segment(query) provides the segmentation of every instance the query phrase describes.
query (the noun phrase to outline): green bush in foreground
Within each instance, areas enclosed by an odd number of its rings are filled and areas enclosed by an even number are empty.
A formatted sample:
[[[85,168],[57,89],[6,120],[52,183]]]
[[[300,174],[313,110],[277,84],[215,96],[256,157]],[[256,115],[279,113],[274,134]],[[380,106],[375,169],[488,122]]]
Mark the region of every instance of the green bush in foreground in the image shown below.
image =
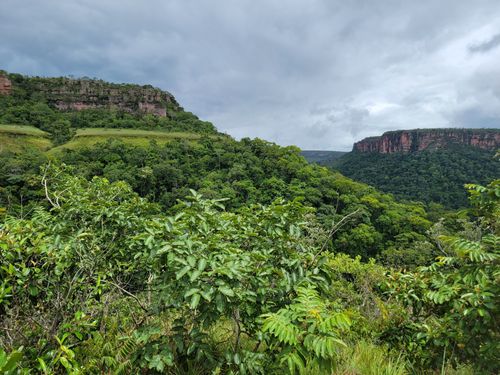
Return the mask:
[[[30,216],[22,219],[6,216],[0,230],[0,326],[4,328],[0,334],[0,366],[8,366],[5,371],[32,373],[130,373],[271,374],[284,372],[306,374],[356,373],[365,374],[376,373],[367,361],[379,363],[380,374],[403,374],[410,365],[419,370],[453,365],[456,361],[470,361],[479,368],[495,371],[491,365],[498,336],[495,324],[498,314],[498,283],[497,248],[494,242],[496,222],[490,211],[499,208],[490,202],[499,195],[490,193],[497,185],[477,189],[477,219],[485,232],[475,245],[463,240],[445,239],[449,256],[426,268],[407,274],[394,273],[388,277],[383,267],[324,250],[328,237],[307,207],[296,201],[277,200],[267,206],[253,205],[226,212],[221,200],[208,200],[195,193],[165,214],[160,207],[141,198],[124,182],[113,183],[97,177],[90,181],[69,175],[63,170],[48,170],[41,178],[50,208],[37,207]],[[456,349],[462,343],[471,347],[464,355]],[[383,343],[390,343],[400,354],[389,352]],[[479,296],[475,291],[478,282],[482,282]]]

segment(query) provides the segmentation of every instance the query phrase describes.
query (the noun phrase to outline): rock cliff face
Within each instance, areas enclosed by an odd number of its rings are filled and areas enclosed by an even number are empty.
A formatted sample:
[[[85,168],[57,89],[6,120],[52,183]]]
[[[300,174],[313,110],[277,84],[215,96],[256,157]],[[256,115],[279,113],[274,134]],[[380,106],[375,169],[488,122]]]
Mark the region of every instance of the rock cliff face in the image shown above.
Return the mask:
[[[10,80],[5,76],[1,74],[0,75],[0,95],[8,95],[10,94],[12,85]]]
[[[429,149],[434,149],[445,148],[452,144],[459,144],[472,146],[488,150],[494,150],[500,148],[500,129],[454,129],[423,129],[396,131],[386,132],[382,136],[366,138],[354,144],[353,151],[358,152],[374,152],[383,154],[400,152],[404,153],[413,152]]]
[[[143,86],[128,84],[115,84],[93,79],[50,78],[28,77],[17,76],[13,81],[12,87],[19,87],[33,93],[38,93],[44,96],[49,104],[61,110],[79,110],[97,108],[113,108],[132,113],[146,113],[164,117],[171,113],[182,109],[171,94],[149,85]],[[4,90],[6,94],[10,94],[10,87],[6,90],[4,82]],[[0,75],[0,91],[2,81]],[[11,82],[4,76],[4,80]]]

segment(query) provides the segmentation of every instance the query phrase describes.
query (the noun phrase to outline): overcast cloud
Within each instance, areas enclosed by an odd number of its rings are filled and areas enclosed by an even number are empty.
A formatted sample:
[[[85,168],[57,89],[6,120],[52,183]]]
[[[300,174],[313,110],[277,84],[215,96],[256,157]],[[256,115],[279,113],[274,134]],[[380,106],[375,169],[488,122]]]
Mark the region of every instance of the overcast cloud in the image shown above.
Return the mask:
[[[0,69],[32,75],[54,76],[67,75],[96,77],[117,82],[149,83],[171,92],[185,108],[214,123],[219,129],[236,137],[260,137],[284,145],[295,144],[305,149],[349,150],[354,141],[389,130],[436,127],[500,127],[500,0],[462,0],[405,1],[281,0],[78,0],[0,0]]]

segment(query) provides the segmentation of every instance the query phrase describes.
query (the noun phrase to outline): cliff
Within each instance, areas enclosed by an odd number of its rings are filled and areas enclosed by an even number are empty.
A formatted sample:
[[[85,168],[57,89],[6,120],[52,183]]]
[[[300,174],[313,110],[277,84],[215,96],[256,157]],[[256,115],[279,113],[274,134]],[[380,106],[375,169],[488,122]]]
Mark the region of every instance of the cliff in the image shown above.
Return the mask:
[[[27,77],[16,74],[0,74],[0,93],[9,95],[12,90],[20,89],[25,92],[43,96],[48,104],[60,110],[78,110],[97,108],[106,108],[117,109],[132,113],[152,114],[163,117],[168,116],[169,112],[175,112],[182,110],[172,94],[149,85],[142,86],[138,85],[109,83],[100,80],[85,78],[75,79],[64,77],[54,78]]]
[[[450,128],[448,129],[422,129],[395,131],[386,132],[382,136],[366,138],[354,144],[353,151],[358,152],[372,152],[385,154],[390,153],[396,153],[400,152],[405,153],[420,151],[427,149],[439,149],[446,148],[451,144],[458,144],[472,146],[487,150],[494,150],[500,148],[500,129],[466,129]]]

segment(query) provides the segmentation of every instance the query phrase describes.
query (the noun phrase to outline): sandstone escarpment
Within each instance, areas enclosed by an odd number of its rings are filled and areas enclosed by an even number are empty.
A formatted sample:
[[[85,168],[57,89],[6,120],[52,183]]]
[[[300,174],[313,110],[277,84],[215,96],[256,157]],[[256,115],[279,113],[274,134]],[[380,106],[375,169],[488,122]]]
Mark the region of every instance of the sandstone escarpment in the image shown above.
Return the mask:
[[[13,81],[13,87],[18,87],[32,93],[37,93],[45,97],[48,104],[60,110],[79,110],[99,108],[107,108],[120,110],[131,113],[153,114],[164,117],[170,113],[182,110],[172,94],[149,85],[144,86],[129,84],[118,84],[105,82],[101,80],[84,78],[80,79],[65,78],[55,78],[25,77],[16,75]]]
[[[354,144],[353,151],[361,152],[392,153],[401,152],[406,153],[420,151],[427,149],[434,149],[445,148],[452,144],[458,144],[472,146],[488,150],[494,150],[500,148],[500,129],[418,129],[414,130],[407,130],[386,132],[382,136],[366,138]]]

